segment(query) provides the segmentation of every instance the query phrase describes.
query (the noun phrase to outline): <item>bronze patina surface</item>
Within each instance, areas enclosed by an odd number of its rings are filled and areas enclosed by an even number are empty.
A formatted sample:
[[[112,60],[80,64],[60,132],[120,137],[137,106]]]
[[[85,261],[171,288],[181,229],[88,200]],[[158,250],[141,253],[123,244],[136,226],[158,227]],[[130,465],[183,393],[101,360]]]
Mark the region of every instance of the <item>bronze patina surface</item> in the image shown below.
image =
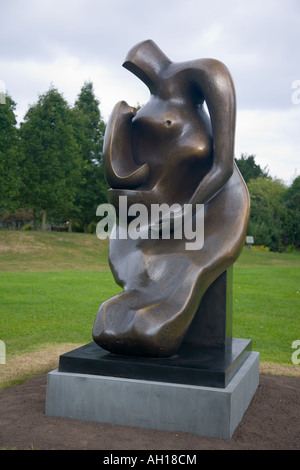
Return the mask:
[[[195,342],[195,334],[189,331],[206,291],[236,260],[244,243],[249,215],[249,195],[245,183],[234,162],[234,146],[236,103],[234,86],[230,73],[224,64],[214,59],[206,59],[177,63],[171,62],[152,40],[148,40],[138,44],[130,50],[123,65],[145,83],[150,92],[150,100],[137,111],[122,101],[115,106],[106,130],[104,146],[104,165],[106,178],[111,188],[108,192],[108,199],[118,212],[120,196],[126,196],[128,206],[137,203],[144,204],[150,210],[152,204],[191,204],[193,208],[198,204],[204,204],[204,245],[199,250],[186,250],[186,238],[154,239],[122,239],[118,237],[110,240],[109,258],[111,269],[117,283],[123,287],[123,292],[100,305],[93,329],[93,339],[101,348],[120,355],[154,357],[168,357],[174,355],[180,348],[187,334]],[[205,112],[204,101],[210,113]]]

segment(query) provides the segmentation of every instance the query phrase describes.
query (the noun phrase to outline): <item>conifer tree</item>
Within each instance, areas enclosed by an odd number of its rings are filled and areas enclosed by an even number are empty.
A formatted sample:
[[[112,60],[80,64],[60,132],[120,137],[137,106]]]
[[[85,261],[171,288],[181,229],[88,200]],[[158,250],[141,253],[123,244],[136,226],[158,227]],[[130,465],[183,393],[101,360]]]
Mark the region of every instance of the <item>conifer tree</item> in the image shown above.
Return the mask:
[[[30,107],[20,128],[20,133],[24,157],[24,162],[22,170],[23,190],[22,195],[27,207],[32,208],[36,218],[42,210],[42,229],[46,229],[46,219],[47,211],[55,211],[67,217],[73,213],[74,209],[76,188],[80,181],[81,169],[81,162],[77,144],[74,137],[71,119],[71,110],[67,103],[57,89],[50,87],[49,91],[39,97],[38,102]]]
[[[19,147],[17,123],[16,121],[15,112],[16,104],[7,93],[0,105],[0,217],[5,212],[13,211],[18,208],[19,202],[18,200],[21,183],[19,168],[21,160],[21,155]]]
[[[81,89],[72,111],[73,115],[73,124],[74,132],[82,160],[83,166],[82,178],[77,189],[76,202],[80,215],[79,217],[85,232],[87,232],[88,226],[91,222],[96,220],[96,209],[98,205],[106,201],[106,194],[107,186],[104,179],[102,164],[102,154],[103,140],[105,129],[105,124],[101,116],[98,99],[95,96],[92,82],[85,82]]]

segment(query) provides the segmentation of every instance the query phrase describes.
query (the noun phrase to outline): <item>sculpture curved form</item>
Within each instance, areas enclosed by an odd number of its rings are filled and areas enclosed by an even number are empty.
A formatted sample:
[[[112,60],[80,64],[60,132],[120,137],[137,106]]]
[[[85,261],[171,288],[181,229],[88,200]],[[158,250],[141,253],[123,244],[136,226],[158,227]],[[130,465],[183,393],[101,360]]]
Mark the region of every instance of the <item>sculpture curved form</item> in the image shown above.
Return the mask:
[[[152,204],[178,204],[183,208],[185,204],[204,204],[204,246],[196,251],[185,250],[185,238],[179,239],[124,239],[116,238],[110,240],[109,261],[116,282],[123,287],[123,292],[104,302],[98,311],[93,330],[93,339],[102,348],[116,354],[152,357],[167,357],[176,353],[180,347],[206,290],[236,260],[244,243],[248,221],[250,204],[247,187],[234,162],[234,144],[236,103],[233,81],[226,66],[215,59],[203,59],[179,63],[172,63],[152,40],[148,40],[138,44],[129,52],[123,65],[145,83],[150,91],[150,100],[137,112],[124,102],[118,103],[114,109],[106,130],[104,150],[104,163],[106,178],[111,187],[108,192],[108,199],[118,211],[120,196],[127,196],[128,207],[136,202],[143,204],[150,210]],[[204,102],[206,102],[209,114],[205,113]]]

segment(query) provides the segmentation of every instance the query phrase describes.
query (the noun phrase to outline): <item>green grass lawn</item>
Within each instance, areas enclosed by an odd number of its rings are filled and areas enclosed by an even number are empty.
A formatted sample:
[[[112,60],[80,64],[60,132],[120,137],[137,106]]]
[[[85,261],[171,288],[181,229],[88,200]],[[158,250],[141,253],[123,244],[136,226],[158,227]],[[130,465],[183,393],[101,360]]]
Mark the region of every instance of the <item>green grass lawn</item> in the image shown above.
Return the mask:
[[[57,343],[76,343],[92,341],[91,332],[98,308],[103,301],[121,289],[115,284],[110,271],[58,271],[57,272],[19,273],[0,273],[1,294],[0,338],[6,343],[7,354],[16,354],[35,350],[40,346]]]
[[[107,262],[108,243],[101,241],[94,235],[89,235],[73,233],[0,231],[0,339],[6,343],[7,356],[20,354],[38,349],[47,345],[59,343],[85,343],[92,340],[91,333],[98,308],[103,301],[121,290],[114,281]],[[262,361],[291,364],[292,342],[300,338],[300,253],[281,254],[246,249],[242,253],[234,267],[233,318],[233,332],[235,337],[248,338],[253,339],[253,349],[260,352]]]
[[[0,272],[10,272],[15,273],[70,270],[109,270],[107,257],[108,247],[108,241],[101,241],[95,235],[78,233],[55,232],[16,231],[8,230],[0,230]]]
[[[284,266],[278,267],[242,267],[238,266],[234,268],[233,317],[233,333],[234,337],[251,338],[253,342],[253,349],[260,352],[262,361],[290,364],[293,351],[291,347],[293,341],[300,338],[300,311],[299,307],[300,297],[300,268]]]

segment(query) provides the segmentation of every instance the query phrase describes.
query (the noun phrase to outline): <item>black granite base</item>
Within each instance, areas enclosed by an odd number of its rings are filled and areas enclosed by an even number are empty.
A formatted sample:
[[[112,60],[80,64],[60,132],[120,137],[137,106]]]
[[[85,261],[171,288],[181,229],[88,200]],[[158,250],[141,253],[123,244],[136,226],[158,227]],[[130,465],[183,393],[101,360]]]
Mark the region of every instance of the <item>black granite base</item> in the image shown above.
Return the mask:
[[[183,345],[178,354],[168,358],[146,358],[122,356],[111,354],[99,347],[96,343],[92,342],[60,356],[58,371],[63,372],[98,375],[139,380],[147,380],[151,381],[225,388],[248,357],[252,350],[252,340],[232,338],[232,346],[222,349],[206,346],[197,347],[188,345]]]

